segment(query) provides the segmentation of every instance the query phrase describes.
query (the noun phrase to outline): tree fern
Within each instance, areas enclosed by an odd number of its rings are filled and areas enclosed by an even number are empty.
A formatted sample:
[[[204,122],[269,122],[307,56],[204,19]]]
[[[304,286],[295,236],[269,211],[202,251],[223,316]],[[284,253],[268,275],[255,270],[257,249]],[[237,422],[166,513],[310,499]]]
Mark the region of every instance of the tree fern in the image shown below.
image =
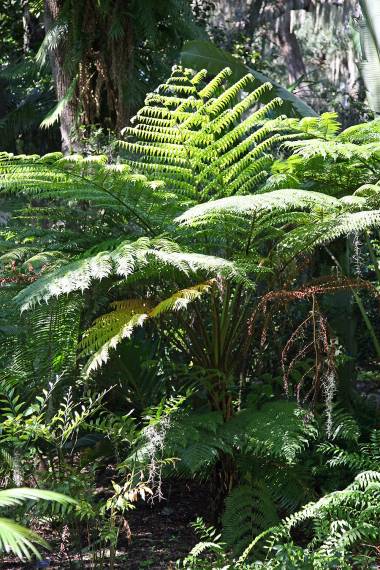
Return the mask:
[[[162,183],[155,181],[148,181],[144,176],[131,173],[130,168],[126,165],[109,165],[106,156],[83,157],[79,155],[73,155],[66,157],[57,152],[41,157],[37,155],[27,156],[23,155],[15,156],[3,152],[0,157],[0,190],[7,195],[17,194],[26,198],[43,199],[51,199],[56,201],[77,203],[84,200],[90,201],[92,207],[121,211],[136,224],[141,226],[144,231],[152,232],[153,229],[143,213],[139,202],[143,201],[146,209],[149,193],[153,202],[160,198],[159,189]],[[156,197],[152,194],[153,190],[157,193]]]
[[[33,251],[23,253],[29,265],[38,267],[29,285],[17,294],[16,300],[23,310],[54,297],[92,288],[98,281],[111,286],[112,301],[141,299],[140,312],[114,311],[96,323],[84,342],[86,350],[96,352],[88,369],[92,370],[108,359],[109,349],[131,333],[134,325],[145,320],[149,312],[185,304],[186,290],[195,293],[197,285],[213,278],[227,285],[210,288],[209,319],[206,326],[196,300],[190,306],[196,314],[194,320],[183,322],[179,311],[173,311],[184,331],[175,339],[196,364],[223,375],[225,388],[236,377],[246,374],[253,335],[247,334],[246,325],[256,300],[252,290],[269,275],[283,274],[293,261],[310,254],[317,248],[352,232],[364,232],[380,224],[377,188],[372,188],[370,196],[359,193],[347,199],[333,189],[316,185],[316,192],[304,178],[306,172],[316,173],[324,160],[329,172],[345,161],[356,174],[358,163],[364,164],[366,173],[376,170],[376,138],[368,143],[358,142],[359,132],[337,135],[338,125],[334,114],[302,119],[267,119],[271,109],[281,103],[277,99],[260,108],[260,101],[265,85],[244,97],[244,91],[253,79],[248,74],[231,87],[224,84],[231,71],[225,69],[207,84],[205,71],[197,73],[176,66],[168,81],[147,97],[146,104],[137,115],[135,126],[127,129],[123,155],[117,165],[109,165],[104,157],[84,158],[79,156],[13,157],[5,155],[0,166],[0,185],[5,195],[28,199],[54,199],[57,225],[64,205],[76,205],[78,217],[73,225],[78,240],[74,259],[57,246],[57,238],[45,248],[46,234],[33,235]],[[87,204],[92,216],[84,215],[90,230],[92,221],[104,211],[108,213],[107,224],[98,224],[102,239],[91,235],[86,246],[78,221]],[[268,192],[263,180],[269,167],[298,183],[298,188],[286,188],[286,181],[282,180],[282,189]],[[288,160],[274,164],[269,152],[285,140],[294,153]],[[232,405],[231,397],[215,393],[213,398],[215,410],[225,401]],[[60,265],[52,271],[40,264],[42,254],[49,263]],[[70,219],[63,221],[65,236],[70,236]],[[23,248],[30,235],[20,237],[17,245]],[[237,359],[234,350],[245,350],[245,357]],[[6,277],[12,279],[13,267],[8,265]],[[25,265],[18,278],[25,280]],[[366,182],[376,187],[374,176]],[[240,326],[237,331],[233,323],[236,317]],[[311,154],[301,149],[314,149]],[[60,234],[54,227],[53,236]]]
[[[294,189],[285,189],[255,195],[223,198],[195,206],[177,218],[177,222],[186,224],[203,223],[208,223],[214,219],[219,220],[219,214],[228,213],[239,215],[252,216],[256,214],[272,212],[308,209],[316,206],[333,209],[339,207],[339,201],[332,197],[326,196],[320,193]]]
[[[242,228],[247,228],[246,220],[255,220],[256,232],[278,225],[283,225],[286,220],[283,216],[276,218],[276,214],[291,211],[309,210],[309,214],[301,216],[288,216],[288,222],[293,222],[294,228],[284,233],[283,238],[280,233],[276,250],[282,260],[291,259],[301,254],[309,253],[319,246],[336,240],[353,232],[358,233],[378,227],[380,223],[380,210],[371,208],[378,205],[377,199],[380,194],[375,193],[370,197],[361,197],[356,200],[338,199],[320,193],[298,189],[288,188],[251,196],[223,198],[195,206],[177,218],[177,222],[193,227],[201,226],[214,225],[224,228],[227,223],[231,230],[236,225],[236,233]],[[268,211],[274,213],[268,219]]]

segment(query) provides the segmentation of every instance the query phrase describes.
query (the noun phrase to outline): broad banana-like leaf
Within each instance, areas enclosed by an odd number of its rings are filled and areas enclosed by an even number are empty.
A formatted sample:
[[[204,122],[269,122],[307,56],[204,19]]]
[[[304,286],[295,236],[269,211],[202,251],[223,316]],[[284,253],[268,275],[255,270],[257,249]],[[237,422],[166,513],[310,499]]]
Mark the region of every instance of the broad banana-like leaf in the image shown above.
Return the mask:
[[[380,59],[380,2],[377,0],[360,0],[360,4],[361,10],[366,21],[368,27],[371,33],[378,52],[379,57]]]
[[[367,92],[367,97],[369,105],[376,115],[380,115],[380,0],[360,0],[360,5],[363,17],[358,23],[358,28],[360,33],[361,59],[359,66]]]
[[[249,72],[255,77],[256,82],[251,84],[249,89],[253,90],[265,83],[269,82],[273,85],[273,89],[265,93],[262,98],[263,103],[268,102],[275,97],[281,97],[284,103],[279,110],[280,115],[285,113],[291,116],[303,117],[310,116],[317,116],[317,113],[307,104],[298,97],[260,72],[246,65],[226,51],[217,47],[209,41],[199,40],[195,40],[186,42],[180,56],[182,65],[198,70],[202,69],[206,69],[211,75],[215,75],[227,66],[233,71],[230,80],[233,84]]]

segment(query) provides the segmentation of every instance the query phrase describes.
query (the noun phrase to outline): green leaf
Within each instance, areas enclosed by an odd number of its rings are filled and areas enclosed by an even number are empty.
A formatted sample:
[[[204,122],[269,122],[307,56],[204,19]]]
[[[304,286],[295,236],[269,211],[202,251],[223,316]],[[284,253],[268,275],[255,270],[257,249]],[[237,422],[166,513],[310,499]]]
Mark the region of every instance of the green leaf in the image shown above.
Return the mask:
[[[40,556],[38,551],[32,542],[34,542],[44,546],[45,548],[48,547],[47,543],[35,533],[11,520],[4,518],[0,518],[0,552],[12,553],[21,559],[30,559],[33,554],[39,558]]]
[[[33,543],[37,543],[48,549],[48,545],[45,540],[32,531],[11,520],[4,518],[0,518],[0,552],[12,553],[22,559],[29,559],[34,555],[39,558],[40,555]],[[0,507],[16,506],[29,499],[36,500],[42,499],[57,502],[61,504],[76,504],[75,500],[62,494],[46,490],[26,488],[16,488],[0,490]]]
[[[0,490],[0,507],[18,505],[23,501],[28,499],[37,500],[41,499],[58,502],[62,504],[68,503],[75,504],[75,500],[62,494],[51,491],[31,488],[23,488],[19,487],[19,488]]]
[[[41,128],[47,128],[51,127],[54,123],[58,121],[63,111],[72,98],[73,98],[77,82],[76,77],[70,85],[66,93],[62,99],[60,99],[53,109],[50,110],[43,120],[40,125]]]

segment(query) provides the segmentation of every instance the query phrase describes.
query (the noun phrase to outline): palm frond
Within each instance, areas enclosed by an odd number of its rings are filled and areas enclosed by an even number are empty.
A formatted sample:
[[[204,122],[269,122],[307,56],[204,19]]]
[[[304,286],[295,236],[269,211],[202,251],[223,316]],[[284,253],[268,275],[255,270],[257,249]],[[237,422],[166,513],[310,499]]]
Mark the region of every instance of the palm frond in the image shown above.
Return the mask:
[[[35,554],[39,559],[40,555],[35,545],[36,543],[48,549],[46,541],[35,533],[13,521],[5,518],[0,518],[0,551],[8,553],[13,553],[21,559],[29,559]],[[0,491],[0,506],[5,507],[16,506],[27,500],[44,500],[57,502],[63,505],[72,504],[76,504],[75,500],[58,493],[46,490],[26,488],[15,488]]]

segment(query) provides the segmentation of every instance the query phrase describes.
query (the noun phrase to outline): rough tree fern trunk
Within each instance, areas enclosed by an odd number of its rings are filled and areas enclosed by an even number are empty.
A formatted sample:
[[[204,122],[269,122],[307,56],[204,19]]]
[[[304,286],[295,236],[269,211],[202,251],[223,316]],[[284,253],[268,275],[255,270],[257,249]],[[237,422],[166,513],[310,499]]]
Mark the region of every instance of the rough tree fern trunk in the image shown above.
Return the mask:
[[[53,76],[57,100],[60,101],[67,93],[73,80],[65,67],[65,59],[66,51],[65,40],[61,39],[56,46],[49,51],[50,62]],[[76,122],[76,113],[74,101],[68,101],[63,110],[60,116],[60,127],[62,143],[62,152],[68,153],[75,149],[72,140]],[[45,10],[44,14],[45,30],[47,34],[49,32],[59,16],[63,4],[63,0],[45,0]]]

